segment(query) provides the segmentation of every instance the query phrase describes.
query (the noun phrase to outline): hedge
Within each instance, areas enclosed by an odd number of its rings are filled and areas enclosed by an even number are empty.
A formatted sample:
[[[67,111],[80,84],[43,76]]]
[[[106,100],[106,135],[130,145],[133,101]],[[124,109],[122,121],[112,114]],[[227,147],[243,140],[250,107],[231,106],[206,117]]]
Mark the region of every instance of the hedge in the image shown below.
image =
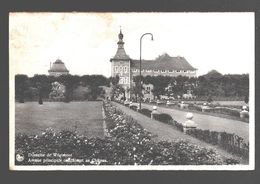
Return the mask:
[[[130,109],[137,111],[137,106],[133,105],[132,105],[128,107],[130,107]]]
[[[210,112],[223,114],[233,116],[240,117],[240,112],[237,110],[235,110],[227,108],[213,108],[211,109],[205,109],[205,112]]]
[[[234,134],[229,134],[231,133],[212,131],[208,130],[196,129],[192,129],[187,131],[187,135],[188,134],[203,141],[214,145],[218,145],[224,149],[232,153],[243,156],[244,158],[248,158],[249,152],[249,143],[245,143],[242,138]],[[169,114],[164,113],[162,114],[155,114],[153,118],[161,122],[173,125],[177,130],[182,131],[183,131],[183,125],[180,123],[174,120]],[[141,109],[139,112],[149,117],[150,117],[152,111],[148,109]],[[192,105],[188,107],[194,107],[196,108],[197,106]]]
[[[151,113],[152,111],[148,109],[144,108],[143,108],[138,111],[138,112],[148,117],[151,117]]]
[[[154,119],[158,120],[159,121],[163,122],[167,124],[172,124],[173,119],[172,119],[171,115],[164,113],[160,114],[154,115]]]
[[[249,153],[249,143],[244,142],[243,138],[234,134],[232,134],[224,132],[219,132],[207,130],[195,129],[191,129],[186,131],[186,133],[194,137],[214,145],[218,145],[224,149],[232,153],[242,156],[247,159],[248,159]]]

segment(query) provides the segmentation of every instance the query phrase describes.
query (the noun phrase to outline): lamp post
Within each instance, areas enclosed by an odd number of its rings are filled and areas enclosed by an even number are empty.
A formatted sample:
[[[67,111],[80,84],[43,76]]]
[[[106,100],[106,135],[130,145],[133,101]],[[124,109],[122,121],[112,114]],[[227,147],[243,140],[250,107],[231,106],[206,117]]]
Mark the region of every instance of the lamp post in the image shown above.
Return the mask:
[[[142,38],[146,35],[151,35],[151,39],[153,42],[153,34],[151,33],[145,33],[141,36],[140,41],[140,73],[139,78],[140,76],[139,83],[140,87],[139,102],[139,109],[141,109],[141,99],[142,89],[141,78],[141,74],[142,66],[141,68],[142,64],[141,66],[142,63],[141,58],[142,60],[141,56],[142,52]]]

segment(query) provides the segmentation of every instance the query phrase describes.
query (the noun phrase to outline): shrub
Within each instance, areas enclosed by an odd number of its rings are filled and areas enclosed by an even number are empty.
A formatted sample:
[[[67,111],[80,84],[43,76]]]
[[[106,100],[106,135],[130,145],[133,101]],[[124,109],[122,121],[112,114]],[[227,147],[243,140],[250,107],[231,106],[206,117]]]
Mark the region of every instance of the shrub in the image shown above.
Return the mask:
[[[169,124],[172,124],[173,117],[172,119],[171,115],[164,113],[163,114],[159,114],[154,116],[154,120],[155,119],[162,122]]]
[[[218,145],[225,149],[226,150],[239,155],[243,156],[244,158],[248,158],[249,152],[249,144],[244,142],[242,138],[234,134],[232,134],[224,132],[219,132],[207,130],[195,129],[191,129],[186,131],[186,133],[194,137],[214,145]]]
[[[247,105],[249,101],[249,98],[247,94],[244,98],[244,101]]]
[[[240,112],[237,110],[235,110],[227,108],[213,108],[211,109],[205,109],[205,112],[210,112],[223,114],[233,116],[240,117]]]
[[[213,100],[211,96],[208,96],[207,101],[209,103],[211,103]]]
[[[137,111],[137,106],[133,105],[132,106],[131,104],[130,109]]]
[[[148,117],[151,117],[151,113],[152,111],[148,109],[144,108],[142,109],[140,109],[139,112],[140,113]]]
[[[175,128],[178,128],[176,129],[183,132],[183,125],[180,123],[174,120],[173,119],[172,124]]]
[[[193,104],[189,104],[188,109],[192,110],[201,111],[202,110],[201,106],[200,106]]]

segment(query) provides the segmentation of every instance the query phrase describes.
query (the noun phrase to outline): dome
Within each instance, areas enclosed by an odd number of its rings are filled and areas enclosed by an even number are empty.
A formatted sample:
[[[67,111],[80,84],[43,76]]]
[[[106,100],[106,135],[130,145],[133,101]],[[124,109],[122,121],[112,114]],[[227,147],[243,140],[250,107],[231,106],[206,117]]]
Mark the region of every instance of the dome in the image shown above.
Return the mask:
[[[64,63],[59,59],[57,59],[52,65],[49,71],[50,72],[69,72],[66,67]]]

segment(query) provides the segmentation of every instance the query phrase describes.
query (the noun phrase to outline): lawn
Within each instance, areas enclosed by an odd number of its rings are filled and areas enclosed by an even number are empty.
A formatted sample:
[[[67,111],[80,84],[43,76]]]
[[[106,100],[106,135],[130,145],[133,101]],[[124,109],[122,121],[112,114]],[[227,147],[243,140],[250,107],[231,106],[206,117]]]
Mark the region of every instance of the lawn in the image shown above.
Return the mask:
[[[99,101],[95,102],[90,101],[88,102],[72,102],[68,103],[60,102],[44,102],[43,105],[40,105],[36,102],[27,102],[23,104],[19,103],[15,103],[15,133],[24,133],[30,135],[32,135],[40,133],[47,128],[51,127],[55,130],[78,130],[79,134],[83,134],[88,137],[104,137],[103,125],[102,108],[102,102]]]

